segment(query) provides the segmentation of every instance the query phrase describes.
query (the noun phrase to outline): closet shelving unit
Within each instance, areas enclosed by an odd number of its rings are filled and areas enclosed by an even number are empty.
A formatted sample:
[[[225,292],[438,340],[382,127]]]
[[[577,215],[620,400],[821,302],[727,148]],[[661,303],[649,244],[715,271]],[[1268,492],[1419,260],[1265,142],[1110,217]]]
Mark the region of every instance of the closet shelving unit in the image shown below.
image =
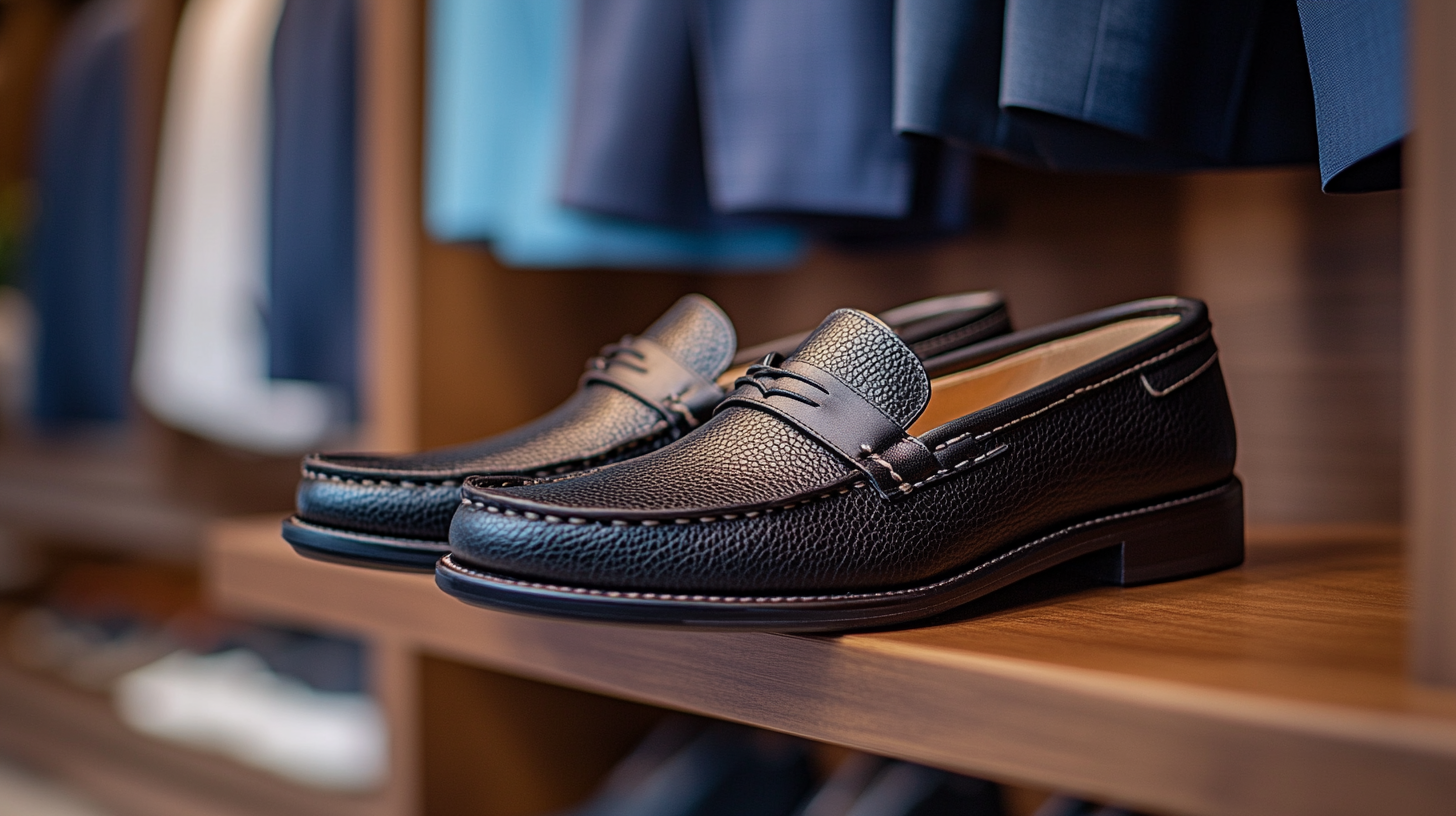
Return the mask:
[[[1369,525],[1250,527],[1249,563],[1241,569],[1168,585],[1128,589],[1090,587],[1053,573],[926,627],[834,637],[674,632],[534,619],[467,607],[436,591],[429,577],[351,569],[300,560],[278,539],[274,517],[234,520],[213,529],[208,562],[209,589],[222,606],[255,615],[359,631],[377,644],[380,685],[396,732],[393,801],[401,813],[420,812],[422,791],[417,659],[427,655],[596,693],[758,725],[831,743],[1036,787],[1065,790],[1162,812],[1204,816],[1397,813],[1445,814],[1456,800],[1456,503],[1456,390],[1448,373],[1456,363],[1456,180],[1456,53],[1445,47],[1456,35],[1456,8],[1439,0],[1413,0],[1415,99],[1419,131],[1408,150],[1404,256],[1408,312],[1405,527]],[[439,314],[429,291],[442,280],[464,281],[461,255],[428,243],[419,227],[421,9],[417,3],[373,1],[367,18],[366,166],[372,440],[379,449],[403,449],[434,441],[440,364],[425,355]],[[466,400],[486,419],[519,413],[508,387]],[[501,363],[483,360],[480,372],[499,372]],[[1259,431],[1245,427],[1245,449]]]
[[[1040,789],[1057,789],[1188,816],[1447,813],[1456,799],[1456,9],[1442,0],[1413,0],[1416,115],[1421,129],[1408,147],[1404,247],[1408,311],[1405,531],[1392,525],[1252,526],[1247,565],[1237,570],[1168,585],[1125,590],[1080,584],[1054,573],[976,604],[931,626],[837,637],[644,631],[505,615],[465,606],[435,590],[429,577],[342,568],[297,558],[277,536],[278,515],[219,519],[215,508],[158,488],[155,475],[138,475],[133,455],[100,447],[0,450],[0,522],[30,535],[166,559],[194,558],[200,549],[211,596],[223,610],[284,623],[353,631],[371,642],[372,680],[393,735],[390,780],[380,790],[356,797],[308,790],[125,730],[103,700],[0,664],[0,750],[66,777],[121,814],[541,814],[578,798],[655,714],[623,699],[747,723]],[[431,244],[420,229],[423,0],[365,0],[362,167],[366,266],[367,447],[397,451],[469,438],[505,427],[549,406],[574,377],[559,375],[612,335],[642,325],[687,284],[618,274],[610,298],[578,286],[586,278],[542,271],[528,282],[490,271],[485,252]],[[1201,296],[1222,271],[1279,252],[1257,241],[1229,240],[1216,222],[1210,229],[1176,217],[1177,179],[1075,182],[1098,188],[1098,208],[1122,219],[1110,227],[1069,210],[1057,192],[1032,194],[1031,241],[992,243],[976,259],[1007,267],[1062,266],[1077,273],[1041,280],[1062,303],[1016,297],[1017,315],[1029,320],[1174,289]],[[965,263],[919,258],[915,274],[890,274],[895,258],[815,255],[804,270],[781,279],[693,284],[724,300],[748,343],[801,327],[829,299],[887,305],[947,288],[945,266]],[[1277,240],[1291,178],[1194,181],[1215,215],[1226,192],[1246,213],[1234,237]],[[1357,498],[1385,491],[1375,504],[1399,502],[1397,443],[1367,434],[1364,447],[1340,460]],[[584,326],[567,340],[520,336],[540,311],[523,293],[570,313]],[[1247,469],[1276,446],[1234,393]],[[1220,335],[1232,379],[1239,364],[1237,337]],[[483,669],[476,680],[441,685],[457,669]],[[177,0],[155,0],[153,12],[175,19]],[[1278,295],[1250,287],[1235,299],[1249,303]]]
[[[0,753],[65,779],[110,811],[125,816],[148,814],[159,816],[254,816],[261,814],[336,816],[399,812],[378,806],[378,795],[349,796],[315,791],[195,750],[175,746],[137,734],[116,717],[107,697],[67,687],[52,679],[0,663]]]

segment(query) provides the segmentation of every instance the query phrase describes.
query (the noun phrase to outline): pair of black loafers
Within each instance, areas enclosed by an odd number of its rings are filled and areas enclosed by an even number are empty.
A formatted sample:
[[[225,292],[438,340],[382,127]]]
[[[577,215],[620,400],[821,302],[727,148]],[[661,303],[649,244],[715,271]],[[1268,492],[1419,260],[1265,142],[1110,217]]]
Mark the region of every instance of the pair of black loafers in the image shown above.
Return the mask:
[[[916,303],[879,316],[839,309],[809,335],[738,353],[728,318],[705,298],[686,297],[641,336],[610,347],[591,364],[576,394],[554,412],[518,430],[472,445],[408,457],[316,455],[305,460],[297,513],[283,534],[304,555],[371,566],[435,570],[439,587],[463,600],[497,609],[608,622],[777,631],[828,631],[894,624],[935,614],[1073,557],[1109,583],[1136,584],[1185,577],[1236,565],[1243,559],[1242,495],[1234,475],[1235,432],[1206,310],[1198,301],[1170,297],[1140,301],[1013,334],[999,296],[979,292]]]

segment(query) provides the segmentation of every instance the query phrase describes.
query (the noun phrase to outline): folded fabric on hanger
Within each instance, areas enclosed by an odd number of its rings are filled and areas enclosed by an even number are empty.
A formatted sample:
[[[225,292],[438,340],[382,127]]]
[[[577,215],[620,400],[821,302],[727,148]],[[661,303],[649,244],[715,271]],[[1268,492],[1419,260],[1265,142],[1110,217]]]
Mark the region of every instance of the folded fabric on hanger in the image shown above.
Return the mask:
[[[775,0],[707,0],[698,5],[705,129],[709,146],[707,166],[713,203],[722,212],[783,212],[897,218],[909,214],[913,175],[911,148],[891,129],[893,0],[803,0],[791,4]]]
[[[578,13],[576,0],[503,0],[491,3],[442,0],[431,5],[430,75],[427,118],[426,221],[434,235],[443,240],[489,240],[502,261],[517,266],[694,266],[714,268],[781,266],[795,261],[803,250],[800,232],[782,227],[760,226],[672,229],[573,210],[557,202],[565,151],[571,68],[571,50]]]
[[[1054,168],[1076,170],[1175,170],[1247,164],[1280,163],[1314,159],[1313,131],[1309,129],[1307,79],[1297,61],[1254,60],[1271,50],[1298,51],[1301,45],[1296,29],[1264,24],[1266,9],[1277,16],[1278,0],[1244,0],[1215,4],[1192,4],[1176,0],[1007,0],[1000,104],[1025,120],[1044,159]],[[1246,122],[1246,90],[1267,87],[1291,91],[1271,121]],[[1258,131],[1269,144],[1247,144],[1240,131]]]
[[[1404,0],[1356,0],[1352,2],[1317,2],[1299,0],[1298,9],[1312,79],[1318,130],[1322,187],[1328,192],[1365,192],[1400,188],[1401,184],[1401,145],[1409,130],[1407,103],[1406,17]]]
[[[325,387],[309,382],[268,379],[268,339],[261,311],[267,299],[269,80],[273,42],[284,0],[193,0],[184,9],[174,50],[164,117],[133,383],[142,402],[159,418],[179,428],[229,445],[267,453],[285,453],[315,446],[331,431],[342,413],[338,401]]]
[[[967,4],[936,0],[899,0],[897,8],[896,127],[969,145],[1025,163],[1072,171],[1161,171],[1306,162],[1315,160],[1312,102],[1294,5],[1276,0],[1241,0],[1232,4],[1192,5],[1176,0],[981,0]]]
[[[356,247],[356,0],[287,0],[278,27],[272,55],[271,158],[269,199],[268,358],[270,377],[326,383],[335,388],[355,415],[358,374],[357,344],[358,270]]]
[[[26,284],[38,318],[32,413],[40,424],[122,420],[126,414],[131,334],[131,287],[127,278],[126,212],[130,53],[139,18],[133,0],[94,0],[82,6],[68,24],[51,69],[40,124],[36,194],[38,216],[30,236]]]
[[[896,0],[894,71],[894,124],[897,132],[922,134],[1034,166],[1044,164],[1026,126],[1000,107],[1000,86],[1005,0]]]
[[[733,224],[756,218],[791,224],[840,240],[881,240],[958,232],[966,222],[971,164],[969,154],[955,147],[898,136],[892,127],[893,0],[781,3],[758,0],[601,0],[581,6],[568,156],[559,194],[564,203],[585,210],[668,224]]]
[[[571,117],[559,200],[566,205],[584,210],[672,226],[701,227],[725,221],[722,215],[714,213],[708,198],[698,91],[691,44],[691,6],[683,0],[598,0],[580,5],[575,46]]]

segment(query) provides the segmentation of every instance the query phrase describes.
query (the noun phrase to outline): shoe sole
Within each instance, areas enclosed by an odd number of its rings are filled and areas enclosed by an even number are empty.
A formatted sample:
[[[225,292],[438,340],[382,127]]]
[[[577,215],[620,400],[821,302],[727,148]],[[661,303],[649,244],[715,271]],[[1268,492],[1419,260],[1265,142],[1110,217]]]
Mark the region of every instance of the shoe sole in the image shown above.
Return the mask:
[[[1243,486],[1235,478],[1214,488],[1084,520],[1022,542],[1002,554],[955,575],[914,587],[884,591],[800,596],[716,596],[600,590],[518,580],[473,569],[446,555],[436,567],[436,584],[448,594],[474,605],[511,612],[603,622],[728,631],[817,632],[879,627],[937,615],[1058,564],[1087,555],[1077,566],[1099,581],[1124,586],[1177,580],[1237,566],[1244,561]]]
[[[449,551],[448,542],[393,538],[327,527],[304,521],[295,516],[282,521],[282,536],[298,554],[316,560],[351,566],[388,570],[426,573],[434,571],[437,561]]]

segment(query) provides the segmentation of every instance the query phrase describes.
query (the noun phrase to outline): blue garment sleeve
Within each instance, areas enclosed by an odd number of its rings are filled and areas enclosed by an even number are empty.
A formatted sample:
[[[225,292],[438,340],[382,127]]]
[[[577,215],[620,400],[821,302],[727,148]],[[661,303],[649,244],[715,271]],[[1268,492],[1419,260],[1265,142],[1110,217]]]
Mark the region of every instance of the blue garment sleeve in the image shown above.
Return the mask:
[[[509,265],[534,267],[612,266],[639,267],[766,268],[791,264],[802,254],[803,235],[789,228],[751,226],[692,230],[661,227],[572,209],[558,201],[567,153],[574,29],[580,11],[577,0],[438,0],[431,4],[425,207],[427,226],[441,240],[490,240],[497,256]]]
[[[699,110],[690,33],[690,8],[687,0],[594,0],[581,4],[574,59],[572,99],[565,172],[560,193],[561,201],[571,207],[653,223],[689,227],[709,226],[716,220],[708,201],[703,156]]]
[[[1406,12],[1403,0],[1298,0],[1298,10],[1313,83],[1322,185],[1327,192],[1360,192],[1393,189],[1401,185],[1401,144],[1409,130],[1406,85]]]
[[[272,56],[272,120],[269,207],[268,333],[270,377],[327,383],[337,388],[350,406],[356,408],[358,373],[358,270],[356,240],[356,0],[287,0],[279,23]]]
[[[1019,113],[1035,131],[1039,151],[1054,168],[1107,170],[1177,169],[1224,164],[1229,160],[1235,140],[1243,90],[1256,41],[1261,3],[1257,0],[1202,3],[1191,0],[1007,0],[1000,98],[1002,106]]]
[[[130,0],[98,0],[77,10],[64,35],[48,82],[40,126],[37,189],[38,216],[30,236],[27,267],[27,288],[38,317],[32,412],[41,425],[120,420],[127,414],[132,324],[132,291],[127,279],[125,203],[130,61],[136,22]]]
[[[1034,166],[1042,164],[1027,129],[999,106],[1005,0],[897,0],[895,21],[894,120],[897,131],[931,136]]]
[[[709,183],[714,207],[723,212],[767,212],[899,218],[909,214],[914,180],[911,149],[894,131],[892,103],[893,0],[704,0],[699,34]]]

